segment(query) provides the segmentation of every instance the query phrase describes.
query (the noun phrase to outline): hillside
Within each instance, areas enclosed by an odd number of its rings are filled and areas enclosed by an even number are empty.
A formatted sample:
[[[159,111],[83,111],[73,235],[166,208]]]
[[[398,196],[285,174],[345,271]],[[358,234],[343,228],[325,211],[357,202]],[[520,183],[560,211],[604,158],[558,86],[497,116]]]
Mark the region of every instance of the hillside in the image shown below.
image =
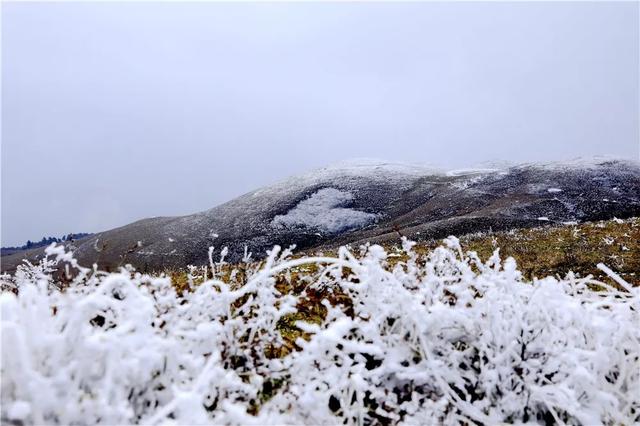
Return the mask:
[[[503,258],[514,257],[519,269],[527,279],[531,279],[552,276],[563,278],[571,271],[580,277],[592,276],[599,280],[608,281],[607,275],[596,266],[603,261],[619,275],[633,285],[640,286],[640,218],[623,219],[566,225],[549,225],[542,227],[472,234],[461,237],[460,242],[464,251],[475,251],[482,258],[488,258],[497,248]],[[414,251],[426,255],[442,243],[436,239],[416,245]],[[387,245],[389,249],[398,250],[397,246]]]
[[[589,276],[613,286],[617,283],[596,266],[603,261],[621,277],[634,286],[640,286],[640,218],[620,219],[616,218],[611,220],[569,224],[550,225],[504,231],[482,232],[464,235],[459,238],[460,246],[464,252],[476,252],[481,259],[487,259],[497,250],[502,258],[512,257],[516,262],[525,279],[531,280],[551,276],[562,279],[572,272],[576,277],[584,278]],[[162,272],[170,277],[175,287],[180,291],[188,288],[190,279],[197,284],[203,281],[205,276],[189,277],[190,272],[188,268],[170,268]],[[392,269],[398,263],[406,262],[408,258],[403,248],[402,237],[381,244],[388,253],[388,269]],[[426,258],[443,243],[441,239],[433,239],[415,243],[411,251],[421,257]],[[235,269],[249,270],[259,268],[263,261],[227,262],[219,267],[220,272],[228,275]],[[294,258],[302,258],[306,256],[338,256],[340,248],[315,248],[307,251],[295,251]],[[348,243],[347,248],[359,253],[367,244],[359,247]],[[294,287],[297,286],[296,273],[288,277]]]
[[[403,237],[408,228],[397,227],[379,239],[382,245],[353,243],[336,249],[334,240],[297,253],[272,247],[267,258],[235,262],[222,247],[210,251],[206,265],[165,269],[161,274],[142,273],[126,268],[111,273],[82,268],[62,246],[47,248],[48,260],[0,278],[3,339],[2,423],[12,424],[340,424],[490,424],[534,422],[540,424],[634,424],[640,421],[638,327],[640,307],[640,221],[639,217],[565,224],[540,219],[533,226],[500,231],[476,232],[443,240],[424,236],[416,243]],[[325,207],[324,198],[336,198],[336,192],[317,191],[322,195],[305,199],[291,214],[276,216],[279,225],[290,226],[293,220],[319,221],[307,211]],[[352,213],[341,211],[332,213],[330,225],[337,228],[354,219]],[[78,273],[68,276],[54,272],[60,261],[74,266]],[[356,220],[369,220],[365,213],[355,215]]]
[[[36,248],[39,248],[48,246],[52,243],[60,243],[71,242],[92,235],[89,233],[72,233],[59,237],[44,237],[39,241],[32,241],[28,240],[25,244],[21,246],[1,247],[0,250],[0,256],[5,256],[19,253]]]
[[[228,247],[230,260],[236,261],[242,258],[246,249],[259,259],[275,244],[287,247],[294,244],[300,249],[336,247],[349,243],[396,241],[400,234],[419,241],[490,230],[494,231],[532,227],[547,224],[640,216],[640,165],[636,162],[605,159],[595,160],[545,164],[528,164],[502,168],[450,171],[446,172],[423,167],[377,162],[345,163],[310,172],[252,192],[206,211],[183,217],[161,217],[146,219],[115,229],[98,233],[69,245],[82,265],[96,264],[107,270],[129,263],[144,271],[160,270],[207,264],[208,247]],[[43,249],[2,257],[2,271],[13,271],[23,258],[35,259],[42,256]]]

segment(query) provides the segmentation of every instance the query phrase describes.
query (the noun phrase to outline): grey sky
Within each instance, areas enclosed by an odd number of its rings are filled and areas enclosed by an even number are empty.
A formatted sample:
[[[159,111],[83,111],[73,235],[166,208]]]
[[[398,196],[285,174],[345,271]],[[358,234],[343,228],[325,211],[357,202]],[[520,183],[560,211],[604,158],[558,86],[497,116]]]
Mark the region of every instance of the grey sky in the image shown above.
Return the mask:
[[[296,3],[59,3],[4,3],[2,7],[2,245],[12,245],[47,235],[104,230],[148,216],[185,214],[207,209],[250,190],[309,169],[352,157],[371,157],[456,167],[499,158],[516,162],[573,158],[601,154],[638,158],[639,129],[639,3]]]

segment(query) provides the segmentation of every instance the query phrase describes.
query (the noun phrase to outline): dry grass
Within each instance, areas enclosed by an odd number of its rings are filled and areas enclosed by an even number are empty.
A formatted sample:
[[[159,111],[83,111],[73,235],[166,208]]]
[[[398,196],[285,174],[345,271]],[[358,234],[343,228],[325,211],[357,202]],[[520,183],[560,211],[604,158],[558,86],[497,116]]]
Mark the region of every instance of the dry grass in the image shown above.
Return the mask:
[[[571,271],[581,278],[590,275],[597,279],[612,283],[610,279],[595,266],[599,263],[604,263],[630,283],[636,286],[640,284],[640,218],[634,218],[622,221],[615,220],[592,222],[575,225],[549,226],[480,235],[471,235],[460,238],[464,250],[477,252],[481,259],[487,259],[499,246],[501,258],[512,257],[517,261],[519,270],[529,279],[551,276],[564,277]],[[417,251],[425,253],[437,246],[438,242],[416,246]]]
[[[585,223],[577,225],[547,226],[536,228],[462,236],[460,240],[464,251],[476,251],[482,260],[487,259],[499,246],[502,259],[510,256],[516,259],[519,268],[527,279],[552,275],[562,278],[570,271],[581,277],[592,275],[597,279],[616,285],[613,281],[604,275],[596,266],[600,262],[604,263],[633,285],[640,286],[640,217],[622,221],[615,220]],[[284,340],[284,344],[270,346],[268,356],[275,358],[284,356],[297,349],[296,340],[301,337],[307,339],[308,335],[295,326],[297,320],[321,324],[327,311],[321,300],[326,299],[333,305],[340,305],[348,312],[351,308],[351,301],[347,296],[333,289],[319,289],[308,286],[314,282],[318,270],[316,265],[311,264],[294,268],[275,277],[276,287],[281,293],[300,296],[297,312],[286,315],[278,322],[277,327]],[[234,287],[243,285],[250,271],[258,270],[262,265],[261,261],[249,264],[226,264],[217,266],[217,274]],[[180,293],[212,276],[210,268],[201,268],[190,275],[184,270],[165,271]],[[401,251],[399,243],[385,246],[390,255],[388,261],[389,268],[406,259],[406,255]],[[434,240],[417,244],[413,250],[421,256],[426,256],[442,242]]]
[[[614,284],[614,282],[595,266],[599,263],[605,264],[634,286],[640,286],[640,217],[622,220],[618,219],[584,223],[573,225],[554,224],[533,228],[507,231],[472,234],[459,237],[463,251],[476,251],[481,259],[487,260],[498,247],[502,260],[512,256],[517,262],[518,268],[528,280],[550,276],[564,278],[571,270],[578,278],[592,275],[595,279]],[[408,259],[401,251],[400,236],[398,242],[383,245],[389,254],[389,267]],[[442,240],[430,240],[418,243],[413,250],[422,256],[426,256],[435,248],[442,244]]]

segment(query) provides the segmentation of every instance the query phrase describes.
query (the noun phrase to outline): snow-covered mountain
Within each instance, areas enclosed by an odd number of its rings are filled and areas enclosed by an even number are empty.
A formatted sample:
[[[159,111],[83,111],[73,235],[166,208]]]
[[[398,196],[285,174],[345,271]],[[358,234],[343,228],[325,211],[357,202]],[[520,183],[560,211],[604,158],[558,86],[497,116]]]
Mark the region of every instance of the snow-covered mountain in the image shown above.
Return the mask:
[[[640,216],[640,163],[606,158],[556,163],[533,164],[447,171],[427,167],[383,162],[372,160],[346,162],[293,177],[249,193],[206,211],[187,216],[148,218],[119,228],[95,234],[77,242],[73,248],[81,264],[97,263],[105,269],[130,263],[143,271],[208,263],[208,247],[228,247],[230,260],[241,259],[246,249],[256,258],[264,256],[266,250],[277,244],[282,246],[297,245],[298,249],[326,248],[348,243],[397,240],[402,235],[417,240],[482,231],[535,226],[545,223],[576,222],[617,217]],[[34,259],[42,255],[43,249],[2,257],[2,270],[13,270],[23,257]]]

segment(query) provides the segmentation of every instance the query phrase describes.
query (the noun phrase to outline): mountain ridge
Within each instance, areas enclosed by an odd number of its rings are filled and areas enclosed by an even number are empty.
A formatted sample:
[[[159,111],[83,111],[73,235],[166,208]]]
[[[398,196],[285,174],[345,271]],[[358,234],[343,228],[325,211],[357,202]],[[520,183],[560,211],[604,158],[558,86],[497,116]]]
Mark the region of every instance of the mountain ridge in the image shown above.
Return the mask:
[[[581,221],[640,216],[640,163],[633,161],[606,157],[550,163],[532,163],[501,167],[482,167],[454,170],[435,169],[431,167],[374,160],[344,162],[311,171],[250,192],[213,208],[187,216],[147,218],[68,244],[82,265],[97,263],[99,267],[108,269],[129,263],[142,270],[155,270],[208,263],[208,247],[228,247],[230,261],[240,260],[246,248],[258,258],[274,245],[289,246],[295,244],[300,249],[326,248],[348,243],[383,242],[403,235],[417,240],[489,230],[531,227],[547,222]],[[13,271],[24,257],[34,262],[44,254],[42,249],[2,258],[2,271]]]

